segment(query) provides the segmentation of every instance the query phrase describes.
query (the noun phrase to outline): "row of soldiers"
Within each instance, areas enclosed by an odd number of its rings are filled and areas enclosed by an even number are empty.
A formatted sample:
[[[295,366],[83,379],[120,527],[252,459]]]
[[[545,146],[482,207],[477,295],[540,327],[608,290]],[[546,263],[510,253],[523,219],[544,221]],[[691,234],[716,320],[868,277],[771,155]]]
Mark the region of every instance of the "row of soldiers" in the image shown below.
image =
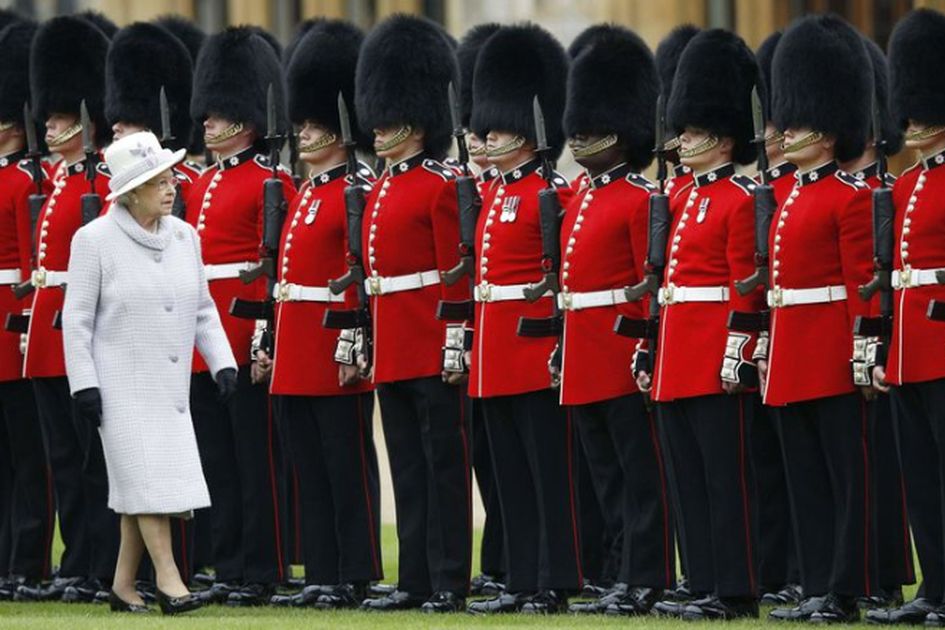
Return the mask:
[[[458,43],[429,20],[397,14],[367,33],[339,20],[307,21],[286,51],[258,28],[230,28],[199,43],[192,25],[173,19],[115,29],[95,15],[58,17],[39,25],[13,17],[0,34],[1,173],[5,202],[0,280],[18,290],[0,295],[7,318],[2,398],[12,470],[0,569],[22,578],[2,587],[20,599],[92,600],[114,570],[117,520],[106,508],[105,465],[93,420],[72,409],[58,327],[72,233],[101,210],[90,201],[108,176],[97,154],[111,137],[151,128],[169,146],[211,151],[213,163],[178,168],[180,212],[199,232],[209,286],[240,367],[237,396],[223,405],[204,363],[195,361],[190,405],[211,497],[209,549],[196,561],[193,522],[179,522],[174,551],[185,578],[204,563],[215,569],[207,601],[383,610],[661,614],[701,620],[758,616],[758,600],[776,604],[772,618],[826,623],[855,620],[866,602],[872,622],[944,624],[945,553],[938,400],[944,375],[938,318],[940,252],[935,236],[937,167],[945,162],[945,91],[936,84],[945,15],[923,9],[905,16],[892,35],[888,56],[836,16],[808,16],[767,40],[755,54],[732,32],[679,27],[652,53],[634,33],[613,25],[591,26],[566,49],[537,24],[476,26]],[[377,396],[395,492],[400,553],[397,590],[373,588],[381,578],[378,475],[371,420]],[[292,503],[298,503],[306,587],[292,596],[274,594],[286,577]],[[487,507],[482,575],[470,584],[472,468]],[[605,547],[610,566],[599,599],[567,604],[585,583],[589,550]],[[58,579],[46,585],[53,514],[57,512],[65,548]],[[298,186],[277,161],[286,136],[310,173]],[[921,160],[894,182],[884,163],[904,142]],[[585,173],[570,183],[552,169],[566,143]],[[914,581],[910,531],[924,572],[918,598],[903,605],[901,588]],[[49,169],[32,126],[46,126],[45,144],[63,159]],[[587,505],[599,506],[601,529],[588,528]],[[357,159],[373,153],[382,162],[377,172]],[[657,183],[641,174],[657,159]],[[676,581],[677,546],[686,583]],[[471,590],[493,596],[465,604]],[[757,163],[756,178],[737,170]],[[459,159],[446,158],[455,138]]]

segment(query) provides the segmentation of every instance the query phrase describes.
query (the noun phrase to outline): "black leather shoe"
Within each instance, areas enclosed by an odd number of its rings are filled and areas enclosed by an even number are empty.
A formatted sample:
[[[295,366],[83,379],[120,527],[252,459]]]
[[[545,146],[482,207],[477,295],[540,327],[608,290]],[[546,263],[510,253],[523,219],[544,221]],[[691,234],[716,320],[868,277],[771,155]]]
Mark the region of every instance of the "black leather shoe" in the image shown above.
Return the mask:
[[[465,597],[449,591],[442,591],[436,593],[421,606],[421,611],[430,614],[453,613],[465,611],[466,605]]]
[[[184,613],[198,609],[204,605],[204,601],[193,594],[189,594],[181,597],[171,597],[162,592],[159,588],[156,591],[156,600],[163,615],[174,615]]]
[[[663,601],[676,602],[689,602],[703,597],[691,591],[686,578],[681,578],[677,583],[676,589],[666,591]]]
[[[528,599],[521,607],[520,612],[524,614],[554,614],[566,612],[568,608],[568,603],[567,596],[560,591],[550,590],[543,590]]]
[[[397,585],[374,582],[369,585],[367,592],[368,597],[377,598],[392,594],[397,590]]]
[[[588,580],[584,580],[580,595],[581,598],[598,598],[604,595],[609,589],[605,587]]]
[[[776,608],[769,612],[768,618],[771,620],[801,622],[806,621],[825,604],[825,596],[805,597],[797,606]]]
[[[626,584],[622,583],[617,583],[606,592],[598,598],[588,601],[574,602],[568,606],[568,612],[575,614],[603,614],[606,610],[608,606],[617,602],[627,594],[628,588]]]
[[[904,601],[903,593],[901,588],[893,589],[879,589],[878,592],[871,596],[858,598],[857,601],[859,608],[868,610],[875,609],[893,609],[902,606]]]
[[[16,590],[19,585],[15,580],[8,578],[0,578],[0,601],[12,601]]]
[[[243,586],[237,590],[230,593],[226,600],[226,605],[233,607],[256,607],[266,605],[269,603],[275,591],[275,586],[268,584],[249,584]]]
[[[198,572],[193,575],[192,579],[192,583],[193,583],[204,588],[209,588],[213,586],[216,581],[213,575],[203,572]]]
[[[145,605],[133,604],[127,602],[118,596],[113,590],[109,590],[109,607],[112,612],[124,612],[138,614],[150,613],[151,609]]]
[[[49,585],[45,585],[38,583],[26,583],[18,586],[14,595],[14,601],[30,601],[35,602],[60,600],[67,587],[85,582],[85,579],[80,577],[71,577],[67,578],[56,578]]]
[[[88,579],[66,587],[63,592],[61,598],[61,602],[72,603],[104,603],[108,601],[108,592],[98,579]]]
[[[505,585],[500,577],[492,574],[483,573],[474,577],[470,582],[470,593],[474,596],[495,596],[504,590]]]
[[[757,618],[759,614],[757,601],[753,597],[745,598],[721,598],[713,596],[706,599],[691,603],[683,611],[682,618],[687,621],[722,620],[731,620],[741,618]]]
[[[207,604],[221,604],[226,602],[230,594],[239,590],[239,585],[233,583],[223,582],[215,582],[210,588],[193,594]]]
[[[139,594],[146,604],[156,602],[156,586],[153,582],[149,582],[138,580],[135,584],[135,588],[138,594]]]
[[[329,585],[307,585],[300,592],[289,594],[273,594],[268,604],[278,607],[304,607],[313,606],[321,595],[332,593],[334,587]]]
[[[427,601],[428,597],[420,596],[397,590],[392,593],[382,597],[365,599],[360,606],[361,610],[378,611],[383,612],[418,609]]]
[[[507,613],[514,613],[520,611],[529,598],[527,594],[504,592],[492,598],[471,602],[467,607],[467,612],[474,615],[485,615]]]
[[[924,627],[935,627],[940,628],[945,627],[945,608],[939,608],[934,611],[928,613],[924,621]]]
[[[764,592],[760,598],[760,602],[765,605],[784,606],[797,605],[803,597],[803,592],[801,587],[796,584],[788,584],[778,589],[772,589]]]
[[[649,614],[656,604],[660,601],[664,594],[663,589],[656,589],[645,587],[634,587],[628,591],[606,607],[605,614],[615,616],[637,616]]]
[[[810,622],[817,624],[854,623],[859,621],[860,617],[860,612],[857,603],[857,598],[840,596],[832,593],[828,594],[819,610],[811,615]]]
[[[313,605],[317,609],[329,610],[336,609],[352,609],[356,608],[364,601],[366,590],[363,585],[343,584],[333,588],[330,592],[321,594]]]
[[[923,624],[928,614],[936,610],[938,604],[926,598],[917,598],[896,608],[869,610],[865,615],[867,623],[875,625],[918,625]]]
[[[706,597],[685,601],[681,601],[670,598],[674,595],[667,594],[667,597],[655,603],[652,607],[652,612],[660,616],[677,618],[681,618],[687,606],[691,603],[697,604],[706,600]]]

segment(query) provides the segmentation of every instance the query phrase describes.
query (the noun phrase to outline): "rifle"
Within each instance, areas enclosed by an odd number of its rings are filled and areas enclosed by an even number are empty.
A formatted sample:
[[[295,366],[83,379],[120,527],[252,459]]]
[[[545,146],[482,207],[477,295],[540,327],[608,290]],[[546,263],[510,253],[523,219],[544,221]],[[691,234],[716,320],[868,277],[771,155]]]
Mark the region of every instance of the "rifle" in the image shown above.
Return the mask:
[[[858,292],[861,299],[868,302],[878,291],[880,295],[880,315],[876,317],[857,316],[854,325],[854,333],[866,337],[879,337],[884,344],[888,344],[892,330],[893,301],[891,279],[894,252],[893,233],[894,209],[891,190],[886,183],[887,168],[886,159],[887,140],[883,138],[878,104],[874,93],[872,105],[872,124],[877,163],[877,171],[880,181],[880,186],[872,191],[873,252],[874,274],[872,279],[866,284],[859,287]]]
[[[329,281],[329,290],[336,295],[340,295],[352,284],[357,284],[358,308],[354,310],[326,310],[322,326],[331,329],[362,329],[362,355],[365,362],[361,370],[363,374],[369,373],[373,357],[372,342],[372,324],[369,300],[364,283],[365,274],[363,265],[362,234],[362,222],[365,204],[364,188],[358,183],[358,164],[356,152],[356,144],[351,127],[349,113],[343,96],[339,91],[338,100],[338,108],[343,144],[346,148],[347,158],[346,168],[347,176],[347,185],[344,192],[348,238],[348,251],[346,256],[347,272],[340,278]]]
[[[652,365],[658,339],[660,308],[658,298],[666,262],[667,241],[670,227],[669,198],[665,192],[667,176],[667,169],[665,129],[665,99],[660,95],[657,100],[655,124],[655,144],[654,151],[657,161],[657,173],[658,191],[650,194],[648,213],[648,236],[647,255],[644,267],[644,277],[638,284],[624,289],[628,301],[638,301],[650,293],[649,312],[647,319],[633,319],[618,315],[614,325],[614,332],[623,336],[647,340],[650,345],[648,353],[642,353],[637,357],[644,364],[634,366],[634,373],[642,370],[652,375]]]
[[[43,183],[45,179],[41,161],[42,155],[39,149],[34,122],[30,112],[30,107],[28,103],[24,103],[23,115],[24,127],[27,143],[27,151],[26,158],[32,161],[31,176],[36,187],[36,192],[30,195],[28,199],[31,223],[31,236],[32,240],[31,249],[36,257],[37,224],[47,197],[43,192]],[[13,287],[13,292],[17,299],[23,299],[32,293],[35,289],[31,278]]]
[[[550,292],[552,296],[553,308],[552,316],[547,318],[534,318],[520,317],[517,328],[517,334],[526,337],[559,337],[559,344],[551,360],[551,367],[561,369],[561,350],[560,337],[563,332],[563,319],[557,298],[560,291],[558,276],[561,258],[560,241],[561,205],[554,183],[554,173],[547,138],[544,118],[538,97],[533,98],[533,111],[536,135],[536,152],[542,160],[542,174],[547,186],[538,193],[542,251],[541,268],[544,275],[538,283],[531,284],[522,290],[525,298],[528,302],[534,302]]]
[[[82,140],[85,157],[85,168],[86,178],[89,183],[90,191],[81,196],[82,225],[86,225],[99,216],[102,208],[101,196],[96,193],[95,184],[99,159],[91,131],[91,121],[84,98],[80,104],[80,118],[82,129]]]
[[[462,175],[455,180],[460,227],[460,242],[458,247],[460,259],[456,266],[442,273],[441,277],[445,285],[451,286],[465,276],[469,276],[471,285],[475,276],[474,267],[474,244],[476,227],[482,203],[478,190],[475,177],[471,174],[468,163],[469,155],[466,143],[466,130],[462,124],[460,110],[453,83],[448,84],[448,98],[453,127],[453,135],[457,143],[459,161],[462,167]],[[473,302],[468,300],[461,302],[453,302],[441,301],[438,306],[437,317],[441,319],[459,321],[473,319]]]
[[[289,161],[293,183],[297,189],[301,186],[301,177],[298,170],[299,155],[298,144],[298,136],[293,126],[288,132]]]
[[[239,278],[245,284],[250,284],[263,275],[268,276],[267,294],[263,301],[246,301],[235,297],[230,306],[230,314],[241,319],[267,320],[267,332],[260,347],[272,357],[274,353],[272,342],[272,332],[274,328],[274,304],[273,292],[277,278],[275,260],[278,255],[281,238],[281,232],[287,211],[282,181],[279,177],[279,156],[284,139],[278,128],[277,112],[273,85],[270,83],[267,94],[267,134],[265,138],[269,146],[270,154],[271,176],[264,181],[263,237],[260,262],[259,266],[247,271],[240,271]]]
[[[161,127],[161,136],[160,141],[163,147],[169,148],[170,143],[175,140],[171,129],[169,106],[166,95],[165,87],[161,86],[159,93],[159,107]],[[176,217],[183,220],[185,218],[186,210],[185,201],[180,188],[178,185],[176,192],[171,214]]]

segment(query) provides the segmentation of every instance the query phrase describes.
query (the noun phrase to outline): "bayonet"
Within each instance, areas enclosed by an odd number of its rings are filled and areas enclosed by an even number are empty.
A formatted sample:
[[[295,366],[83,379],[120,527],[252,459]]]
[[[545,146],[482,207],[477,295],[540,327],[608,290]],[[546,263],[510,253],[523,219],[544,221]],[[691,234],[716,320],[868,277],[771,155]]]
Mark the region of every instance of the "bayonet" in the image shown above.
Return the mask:
[[[668,175],[667,170],[665,132],[665,104],[664,97],[661,93],[657,98],[655,113],[655,145],[653,151],[656,157],[657,163],[657,179],[660,193],[665,191],[667,177]]]
[[[462,119],[460,107],[452,81],[448,83],[448,100],[451,119],[453,130],[453,135],[457,142],[458,159],[462,166],[465,175],[469,177],[470,173],[468,164],[469,160],[468,149],[466,143],[466,130],[462,123]]]
[[[342,139],[343,146],[346,148],[347,158],[347,174],[353,178],[357,176],[357,166],[356,143],[352,130],[348,109],[343,94],[339,91],[337,100]]]
[[[754,137],[753,142],[758,149],[757,159],[762,183],[769,184],[768,166],[769,166],[765,148],[766,144],[766,119],[762,102],[756,85],[752,88],[751,95],[751,103]]]
[[[167,147],[170,142],[174,140],[173,132],[171,127],[169,106],[166,94],[165,87],[161,86],[159,94],[159,105],[161,128],[161,145]]]
[[[96,192],[95,187],[98,159],[97,152],[92,133],[92,125],[85,99],[80,101],[80,119],[83,149],[85,156],[85,170],[86,178],[89,183],[89,192],[82,195],[80,199],[83,225],[92,221],[100,214],[102,206],[101,198]]]

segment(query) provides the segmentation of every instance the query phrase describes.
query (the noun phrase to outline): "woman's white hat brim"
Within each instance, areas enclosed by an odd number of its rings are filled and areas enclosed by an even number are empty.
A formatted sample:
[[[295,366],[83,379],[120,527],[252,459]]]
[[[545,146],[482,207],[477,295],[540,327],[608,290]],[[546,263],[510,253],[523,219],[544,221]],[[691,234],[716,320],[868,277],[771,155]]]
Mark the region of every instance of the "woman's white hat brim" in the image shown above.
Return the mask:
[[[106,197],[106,201],[112,201],[124,194],[129,192],[153,178],[183,161],[186,155],[186,149],[182,149],[172,152],[165,149],[161,154],[158,164],[132,179],[116,190],[112,190]]]

